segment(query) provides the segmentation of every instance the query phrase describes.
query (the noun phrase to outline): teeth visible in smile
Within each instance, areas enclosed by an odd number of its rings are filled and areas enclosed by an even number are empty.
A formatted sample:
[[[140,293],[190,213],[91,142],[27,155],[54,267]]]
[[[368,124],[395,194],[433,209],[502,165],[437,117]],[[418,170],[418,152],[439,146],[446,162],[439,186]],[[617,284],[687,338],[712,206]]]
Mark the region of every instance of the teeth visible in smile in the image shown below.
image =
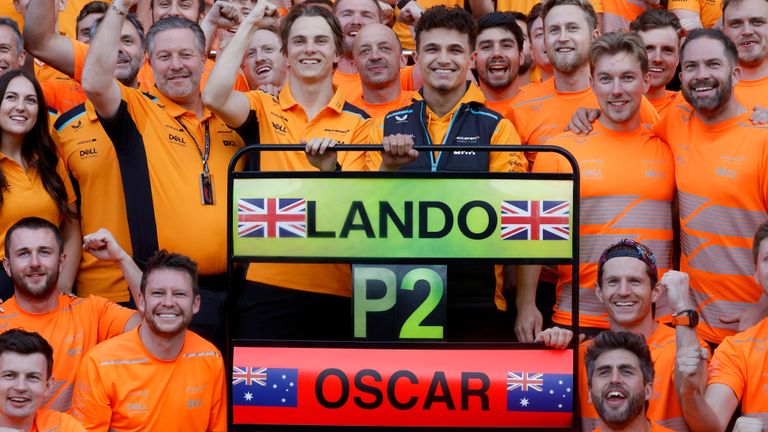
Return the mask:
[[[14,402],[26,402],[28,400],[27,398],[15,397],[11,397],[10,400]]]
[[[453,71],[446,69],[436,69],[435,71],[439,73],[450,73]]]
[[[174,318],[178,315],[174,314],[160,314],[158,315],[162,318]]]
[[[713,89],[713,87],[698,87],[694,89],[696,90],[694,91],[701,92],[708,91]]]
[[[263,66],[263,67],[258,68],[256,72],[258,75],[269,72],[271,69],[271,68],[267,66]]]
[[[316,64],[320,62],[319,60],[315,59],[308,59],[304,60],[301,60],[300,63],[303,64]]]
[[[664,70],[661,68],[652,68],[654,67],[650,68],[649,69],[650,72],[658,73],[662,73]]]
[[[494,66],[489,66],[489,70],[496,71],[503,71],[507,70],[507,67],[503,65],[492,65]]]
[[[22,121],[26,120],[26,117],[20,116],[10,116],[10,119],[16,121]]]
[[[615,302],[616,305],[621,307],[632,306],[636,303],[634,302],[627,301],[624,301],[620,302]]]
[[[609,105],[618,106],[623,106],[627,104],[629,102],[625,101],[611,101],[613,102],[608,102]]]
[[[612,397],[617,397],[623,399],[624,399],[624,395],[617,391],[613,391],[608,393],[607,397],[611,398]]]
[[[557,48],[556,51],[559,52],[570,52],[574,50],[574,48],[565,47],[563,48]]]

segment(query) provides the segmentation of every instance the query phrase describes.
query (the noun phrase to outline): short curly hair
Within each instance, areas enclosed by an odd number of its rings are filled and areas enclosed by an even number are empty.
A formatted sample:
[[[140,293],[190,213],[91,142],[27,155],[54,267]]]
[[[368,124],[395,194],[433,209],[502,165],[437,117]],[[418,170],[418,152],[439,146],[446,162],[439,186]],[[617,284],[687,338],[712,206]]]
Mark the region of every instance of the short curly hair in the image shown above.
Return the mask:
[[[417,50],[420,46],[421,34],[425,31],[441,28],[452,29],[468,36],[470,50],[474,49],[477,36],[477,25],[470,13],[463,9],[456,6],[449,8],[443,5],[437,5],[426,10],[421,17],[415,28],[415,39]]]

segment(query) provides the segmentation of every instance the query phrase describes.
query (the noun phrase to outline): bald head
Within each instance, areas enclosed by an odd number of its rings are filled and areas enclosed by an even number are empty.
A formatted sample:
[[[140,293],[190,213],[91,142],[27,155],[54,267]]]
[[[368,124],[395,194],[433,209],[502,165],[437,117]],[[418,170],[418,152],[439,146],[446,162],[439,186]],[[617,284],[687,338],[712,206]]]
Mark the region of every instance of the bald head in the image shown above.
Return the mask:
[[[391,28],[379,23],[372,23],[361,28],[354,41],[353,50],[353,57],[362,82],[364,86],[378,88],[395,84],[399,85],[399,77],[400,67],[404,66],[404,60],[399,40]]]

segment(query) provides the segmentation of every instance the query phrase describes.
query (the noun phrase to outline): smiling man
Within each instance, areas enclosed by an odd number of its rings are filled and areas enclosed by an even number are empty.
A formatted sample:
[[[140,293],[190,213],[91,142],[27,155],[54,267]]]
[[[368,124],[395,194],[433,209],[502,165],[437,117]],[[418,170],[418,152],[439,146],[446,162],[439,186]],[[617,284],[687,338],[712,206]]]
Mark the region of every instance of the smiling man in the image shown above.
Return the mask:
[[[590,399],[600,415],[599,426],[595,431],[610,432],[658,432],[671,430],[648,420],[646,414],[647,405],[652,395],[654,378],[654,365],[648,348],[642,336],[633,333],[606,331],[598,336],[587,351],[585,357],[590,395]]]
[[[674,390],[673,374],[677,337],[675,328],[661,324],[654,319],[653,306],[659,298],[663,289],[659,282],[659,273],[653,253],[647,246],[629,239],[624,239],[607,248],[599,258],[598,275],[595,294],[598,300],[608,311],[611,331],[626,331],[642,336],[647,343],[658,372],[653,384],[653,391],[646,412],[648,419],[678,432],[687,432],[688,428],[683,418],[680,402]],[[587,370],[581,366],[578,394],[581,402],[581,418],[583,431],[597,427],[600,417],[589,397]],[[566,348],[574,334],[569,330],[555,327],[543,331],[537,340],[548,346],[562,349]],[[581,359],[592,341],[585,341],[579,346]],[[697,341],[698,346],[707,346],[702,340]],[[667,290],[676,290],[677,286],[668,286]]]
[[[510,122],[501,115],[485,107],[485,99],[478,86],[466,80],[477,33],[477,28],[470,14],[462,9],[435,6],[425,11],[416,27],[415,36],[417,46],[416,57],[425,85],[414,97],[411,104],[380,119],[372,129],[371,142],[382,142],[385,150],[380,154],[370,153],[373,169],[378,168],[384,171],[472,171],[517,172],[526,171],[527,164],[522,154],[506,152],[462,152],[449,150],[452,145],[519,144],[519,138]],[[506,303],[501,293],[502,279],[501,266],[482,265],[472,266],[453,265],[448,267],[448,310],[447,339],[452,340],[491,340],[495,338],[510,339],[510,333],[503,325],[502,312],[506,310]],[[414,144],[435,146],[434,152],[418,152],[413,149]]]
[[[50,391],[55,382],[52,376],[53,362],[53,348],[40,334],[19,329],[10,329],[0,335],[0,398],[4,401],[0,406],[0,430],[78,432],[85,431],[81,424],[67,414],[41,408],[45,405],[46,396]]]
[[[217,432],[225,432],[227,425],[227,411],[225,377],[222,356],[215,347],[188,329],[193,315],[199,310],[201,301],[197,284],[197,265],[187,257],[162,250],[149,260],[141,280],[138,306],[143,318],[138,328],[89,351],[79,369],[74,396],[74,416],[90,431],[118,430],[127,432],[187,430]]]

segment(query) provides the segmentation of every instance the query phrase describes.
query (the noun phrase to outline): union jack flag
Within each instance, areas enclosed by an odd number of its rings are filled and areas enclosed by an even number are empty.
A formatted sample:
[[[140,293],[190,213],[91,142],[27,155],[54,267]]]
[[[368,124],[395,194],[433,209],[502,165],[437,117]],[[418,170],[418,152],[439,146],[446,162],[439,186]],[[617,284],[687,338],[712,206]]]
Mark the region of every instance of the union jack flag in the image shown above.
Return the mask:
[[[262,386],[266,386],[266,381],[267,377],[266,368],[244,367],[240,367],[234,366],[232,375],[233,379],[232,385],[237,385],[243,383],[248,387],[254,383]]]
[[[501,201],[501,239],[506,240],[568,240],[570,231],[569,221],[570,205],[568,201]]]
[[[247,198],[238,200],[238,237],[274,238],[279,237],[306,237],[306,200],[302,198]]]
[[[529,388],[539,392],[543,391],[542,387],[544,382],[542,373],[534,373],[520,372],[522,373],[507,372],[507,389],[508,391],[520,389],[524,392],[528,391]]]

